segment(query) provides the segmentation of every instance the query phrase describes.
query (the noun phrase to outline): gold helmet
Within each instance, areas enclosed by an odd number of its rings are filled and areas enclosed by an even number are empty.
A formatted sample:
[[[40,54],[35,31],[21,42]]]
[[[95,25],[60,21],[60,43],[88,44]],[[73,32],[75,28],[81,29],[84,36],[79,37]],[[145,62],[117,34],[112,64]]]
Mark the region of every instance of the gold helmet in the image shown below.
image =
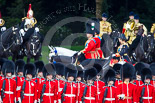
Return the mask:
[[[128,31],[133,31],[135,27],[135,20],[133,19],[131,19],[127,21],[126,28]]]

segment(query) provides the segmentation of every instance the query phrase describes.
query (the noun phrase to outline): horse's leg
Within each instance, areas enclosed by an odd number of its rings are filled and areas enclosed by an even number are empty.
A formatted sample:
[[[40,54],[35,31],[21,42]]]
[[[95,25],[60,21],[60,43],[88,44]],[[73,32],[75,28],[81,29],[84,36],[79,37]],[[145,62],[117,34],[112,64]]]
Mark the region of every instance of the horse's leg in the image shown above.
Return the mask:
[[[38,61],[39,61],[40,55],[36,55],[34,58],[35,62]]]
[[[27,63],[30,63],[31,56],[29,55],[27,55]]]

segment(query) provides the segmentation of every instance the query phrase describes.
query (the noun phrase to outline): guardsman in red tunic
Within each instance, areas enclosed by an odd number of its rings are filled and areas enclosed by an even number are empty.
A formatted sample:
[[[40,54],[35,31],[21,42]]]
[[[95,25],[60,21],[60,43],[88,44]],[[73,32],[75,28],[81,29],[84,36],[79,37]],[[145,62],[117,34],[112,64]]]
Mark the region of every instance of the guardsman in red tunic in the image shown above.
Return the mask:
[[[0,82],[0,91],[1,89],[0,98],[0,103],[12,103],[16,102],[16,81],[13,79],[12,78],[13,72],[14,74],[15,66],[13,62],[8,60],[8,61],[5,62],[2,67],[2,71],[5,76],[4,79],[3,78]]]
[[[27,64],[25,64],[24,69],[24,73],[26,76],[25,81],[23,81],[21,90],[20,90],[17,92],[18,96],[22,96],[20,97],[18,97],[18,99],[19,103],[37,103],[37,98],[38,100],[37,95],[37,86],[34,80],[31,79],[35,76],[36,70],[36,68],[34,64],[30,63]]]
[[[102,81],[101,80],[102,71],[100,70],[102,70],[102,66],[99,64],[94,64],[94,66],[97,70],[98,74],[97,74],[95,82],[94,80],[94,85],[95,85],[97,89],[97,93],[98,101],[100,98],[101,93],[100,95],[101,91],[101,90],[105,85],[106,84]]]
[[[16,82],[16,86],[17,86],[16,90],[17,92],[22,88],[22,84],[25,79],[25,77],[23,75],[25,63],[24,60],[20,59],[15,62],[15,67],[16,77],[13,77],[13,78]],[[18,102],[18,97],[20,97],[20,95],[18,96],[17,94],[17,98],[16,98]]]
[[[59,63],[55,63],[54,66],[55,66],[56,76],[55,82],[56,86],[56,90],[55,88],[56,94],[55,98],[57,102],[57,103],[61,103],[61,93],[63,89],[65,84],[65,80],[63,78],[65,75],[65,66],[63,64]]]
[[[143,83],[141,79],[141,70],[146,66],[141,62],[140,62],[135,65],[136,75],[136,80],[134,80],[134,85],[135,83],[138,87],[142,85],[143,85]]]
[[[37,76],[33,79],[36,83],[37,85],[36,89],[37,87],[37,94],[39,89],[39,88],[41,84],[45,81],[43,74],[44,69],[44,65],[43,61],[37,61],[34,63],[36,67],[36,74]],[[40,98],[39,96],[38,99]]]
[[[86,59],[97,59],[96,44],[96,42],[94,38],[93,38],[95,34],[96,30],[94,29],[96,28],[95,21],[91,19],[87,21],[86,26],[86,35],[88,39],[85,44],[85,46],[84,50],[83,50],[79,53],[84,53]]]
[[[150,83],[153,85],[154,89],[154,96],[155,94],[155,63],[152,63],[150,66],[151,71],[152,69],[152,79]],[[155,103],[155,99],[154,98],[154,103]]]
[[[102,87],[101,93],[99,101],[99,103],[117,103],[118,99],[117,101],[117,89],[114,85],[115,79],[115,71],[113,69],[109,69],[105,75],[104,78],[106,85],[107,86]]]
[[[76,79],[77,75],[77,69],[74,65],[70,64],[68,64],[65,68],[65,76],[67,80],[65,84],[62,92],[61,93],[62,97],[61,98],[62,101],[60,102],[65,103],[76,103],[77,97],[77,84],[73,81]]]
[[[120,86],[119,84],[117,88],[118,92],[117,90],[118,95],[117,96],[119,100],[119,103],[136,103],[138,102],[138,98],[136,97],[138,97],[136,93],[136,89],[137,89],[136,85],[135,85],[129,82],[132,80],[132,79],[134,75],[135,69],[131,64],[127,63],[125,63],[121,69],[121,72],[123,83],[120,84]]]
[[[82,102],[87,103],[98,103],[97,91],[97,87],[93,85],[95,77],[96,77],[97,73],[97,72],[96,68],[92,67],[88,67],[85,71],[84,74],[84,78],[86,82],[87,80],[87,83],[84,90],[82,98]]]
[[[155,99],[154,93],[154,89],[153,85],[150,84],[151,79],[152,77],[152,73],[150,69],[148,68],[143,68],[141,72],[141,74],[142,80],[144,84],[143,85],[139,87],[139,92],[140,96],[138,97],[140,97],[140,101],[143,103],[154,103],[154,97]]]
[[[44,77],[46,77],[46,79],[44,83],[43,81],[39,87],[38,98],[39,96],[41,100],[39,100],[39,103],[41,102],[42,103],[56,103],[55,97],[56,95],[56,88],[55,90],[56,86],[54,79],[53,81],[53,77],[55,74],[55,68],[53,64],[46,64],[45,66],[44,73]]]
[[[76,80],[77,86],[77,98],[76,103],[82,103],[82,97],[84,90],[85,87],[85,83],[83,83],[84,78],[83,80],[84,76],[84,74],[83,70],[81,66],[77,66],[78,73],[77,76]]]
[[[116,78],[114,86],[117,87],[118,87],[118,85],[122,83],[121,76],[120,77],[120,72],[122,65],[118,63],[114,65],[113,68],[115,70],[116,74]]]

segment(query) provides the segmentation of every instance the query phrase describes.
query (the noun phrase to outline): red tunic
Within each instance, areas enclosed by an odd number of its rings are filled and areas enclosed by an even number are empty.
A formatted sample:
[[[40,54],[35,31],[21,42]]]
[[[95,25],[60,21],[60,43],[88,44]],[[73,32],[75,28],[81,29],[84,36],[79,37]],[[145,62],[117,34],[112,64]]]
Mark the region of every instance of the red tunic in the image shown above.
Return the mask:
[[[142,80],[134,80],[133,83],[134,83],[138,86],[144,85],[143,84]]]
[[[13,78],[16,82],[16,87],[17,85],[16,90],[16,92],[18,92],[20,89],[21,91],[22,85],[22,84],[25,79],[26,78],[22,77],[16,76],[18,77],[13,77]],[[18,102],[18,97],[19,97],[21,96],[17,93],[17,94],[16,97],[16,98]]]
[[[78,103],[82,102],[82,98],[85,86],[85,84],[81,82],[77,82],[77,98],[76,103]]]
[[[116,79],[115,83],[115,87],[119,87],[117,86],[122,83],[122,80],[120,79]]]
[[[140,96],[138,97],[141,97],[141,93],[144,86],[145,88],[144,96],[142,97],[143,101],[143,103],[155,103],[153,102],[155,97],[154,92],[154,87],[151,85],[141,85],[143,86],[139,86],[139,94]]]
[[[2,88],[3,82],[5,79],[6,82],[5,83],[5,87],[4,94],[3,103],[14,103],[14,102],[16,95],[16,81],[10,78],[11,79],[7,78],[6,78],[4,79],[3,78],[0,82],[0,91]],[[1,92],[0,94],[1,96]]]
[[[39,88],[38,95],[39,99],[41,97],[42,93],[43,86],[45,85],[45,91],[43,95],[43,99],[42,97],[43,101],[40,103],[54,103],[55,100],[56,102],[55,98],[56,94],[55,87],[56,89],[55,81],[47,81],[43,83],[44,82],[42,82]]]
[[[101,89],[105,86],[105,83],[103,81],[97,80],[95,81],[94,82],[95,87],[96,85],[97,91],[97,92],[98,101],[101,94],[99,93],[101,93]]]
[[[104,98],[105,102],[106,103],[118,103],[117,96],[117,88],[113,86],[106,86],[102,88],[100,97],[99,102],[99,103],[103,103],[103,99],[106,88],[108,89],[106,98]]]
[[[36,82],[37,86],[36,89],[37,87],[37,94],[39,90],[39,86],[40,87],[43,82],[44,84],[45,79],[43,78],[34,78],[33,81]],[[39,96],[38,99],[40,98]]]
[[[92,38],[88,40],[87,40],[85,44],[85,49],[84,47],[83,53],[85,54],[85,58],[88,59],[97,59],[96,45],[96,41]]]
[[[155,98],[155,80],[151,80],[150,84],[153,85],[154,89],[154,96]],[[154,99],[154,103],[155,103],[155,99]]]
[[[123,94],[125,95],[125,99],[124,100],[120,99],[119,98],[119,103],[129,103],[138,102],[138,100],[136,92],[137,86],[131,83],[120,83],[122,84],[118,85],[117,89],[118,87],[117,91],[118,90],[117,94],[118,92],[118,95]]]
[[[65,81],[64,80],[56,79],[55,78],[55,83],[56,87],[55,88],[56,96],[55,97],[56,101],[61,100],[61,94],[65,84]],[[57,101],[57,103],[58,103],[58,102]]]
[[[104,58],[103,53],[101,49],[101,38],[98,36],[96,36],[93,38],[96,42],[96,47],[97,55],[99,58],[103,58],[103,56]]]
[[[97,90],[97,87],[93,85],[85,85],[87,86],[87,90],[86,94],[84,98],[84,102],[87,103],[98,103],[98,98],[96,94]]]
[[[63,103],[76,103],[77,97],[77,84],[73,82],[66,82],[67,86],[66,91],[64,95],[64,99]]]
[[[24,93],[24,99],[23,97],[22,103],[34,103],[35,100],[37,100],[37,88],[35,87],[37,87],[36,83],[32,80],[31,81],[25,80],[26,83]],[[19,97],[22,90],[22,88],[17,92],[18,94]],[[22,86],[23,88],[24,81],[22,82]]]

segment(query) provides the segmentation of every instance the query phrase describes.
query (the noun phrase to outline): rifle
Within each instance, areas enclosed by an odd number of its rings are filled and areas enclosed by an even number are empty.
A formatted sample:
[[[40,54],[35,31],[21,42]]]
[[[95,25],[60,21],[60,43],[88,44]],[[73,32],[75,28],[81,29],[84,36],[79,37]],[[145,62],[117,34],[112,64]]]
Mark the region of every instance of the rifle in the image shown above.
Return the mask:
[[[61,102],[63,103],[66,91],[67,87],[67,83],[65,83],[62,96],[61,97]]]
[[[26,84],[26,82],[25,80],[22,87],[21,96],[21,101],[22,101],[24,97],[24,93]]]
[[[5,71],[4,78],[2,87],[1,92],[1,97],[3,102],[3,98],[5,97],[4,92],[5,92],[6,80],[5,81],[6,69]]]
[[[37,69],[36,78],[35,82],[37,83],[37,76],[39,69]]]
[[[143,103],[143,98],[145,90],[145,88],[144,86],[141,93],[140,102],[141,103]]]
[[[17,79],[18,73],[17,75],[18,70],[18,66],[17,67],[16,74],[16,78],[15,79],[17,85]]]
[[[43,99],[43,96],[45,91],[46,85],[46,80],[45,83],[43,86],[43,87],[40,99],[42,103]]]
[[[87,85],[84,90],[82,99],[82,103],[84,103],[85,98],[84,97],[86,96],[87,90]]]
[[[103,103],[105,103],[105,98],[107,97],[108,89],[107,87],[104,93]]]
[[[21,103],[24,97],[24,94],[26,83],[25,79],[22,87],[21,96]],[[25,77],[26,77],[27,72],[26,70]]]

